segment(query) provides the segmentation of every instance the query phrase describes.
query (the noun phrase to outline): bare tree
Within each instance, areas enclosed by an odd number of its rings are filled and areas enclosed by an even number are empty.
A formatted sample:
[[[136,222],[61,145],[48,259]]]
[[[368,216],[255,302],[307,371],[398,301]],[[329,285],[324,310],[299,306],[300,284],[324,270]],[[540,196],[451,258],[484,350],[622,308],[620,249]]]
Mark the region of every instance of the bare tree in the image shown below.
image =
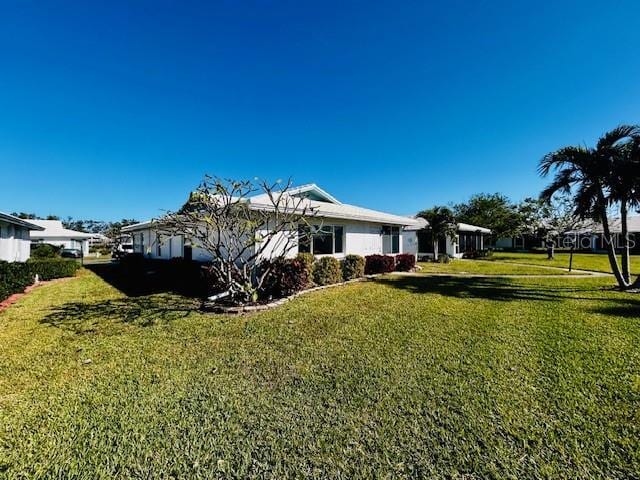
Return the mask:
[[[193,247],[202,249],[212,257],[211,263],[207,266],[212,289],[219,291],[208,300],[224,299],[228,303],[242,304],[256,301],[260,290],[270,271],[275,258],[286,256],[297,245],[299,233],[309,229],[299,229],[300,224],[308,225],[308,218],[315,214],[306,199],[290,195],[291,181],[270,183],[260,180],[238,181],[206,176],[181,209],[176,212],[168,212],[155,222],[158,233],[169,235],[184,235],[185,241],[189,241]]]

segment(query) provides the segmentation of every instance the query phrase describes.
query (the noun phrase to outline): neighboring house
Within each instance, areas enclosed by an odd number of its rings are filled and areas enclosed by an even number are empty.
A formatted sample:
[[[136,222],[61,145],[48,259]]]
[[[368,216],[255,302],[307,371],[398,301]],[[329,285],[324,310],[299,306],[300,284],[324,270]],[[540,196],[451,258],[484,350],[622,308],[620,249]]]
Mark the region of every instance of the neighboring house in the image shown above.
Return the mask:
[[[0,212],[0,260],[10,262],[23,262],[29,259],[30,255],[30,231],[38,231],[43,229],[31,221],[24,220],[14,216]]]
[[[303,198],[302,206],[314,212],[307,220],[318,229],[311,237],[311,242],[298,242],[295,247],[287,252],[287,256],[294,256],[300,252],[310,252],[317,256],[332,256],[341,258],[348,254],[355,254],[364,256],[374,254],[396,254],[403,253],[405,227],[419,224],[415,219],[344,204],[315,184],[310,184],[291,189],[286,193],[295,198]],[[185,235],[172,236],[159,234],[153,221],[123,227],[122,231],[131,234],[133,239],[134,252],[144,254],[147,258],[168,259],[179,257],[202,261],[211,260],[211,255],[196,246],[192,246]],[[269,210],[271,206],[263,194],[248,198],[251,208]],[[298,238],[304,239],[308,235],[298,232]]]
[[[573,242],[576,249],[583,250],[590,250],[596,252],[605,251],[607,247],[601,223],[591,221],[586,223],[584,227],[573,231],[566,232],[563,234],[555,237],[556,245],[560,248],[570,248]],[[534,248],[544,248],[545,239],[534,235],[525,235],[509,238],[501,238],[496,241],[496,247],[520,250],[530,250]],[[631,248],[631,253],[640,253],[640,216],[629,216],[627,222]],[[620,249],[622,245],[621,230],[621,222],[619,218],[610,219],[610,229],[613,239],[613,243],[616,249]]]
[[[486,228],[462,223],[458,223],[455,238],[440,239],[438,245],[438,252],[447,254],[453,258],[461,258],[466,254],[481,251],[485,249],[485,237],[491,234],[491,230]],[[417,218],[417,225],[407,226],[403,240],[404,244],[403,248],[406,253],[412,253],[416,255],[418,259],[433,257],[434,253],[434,248],[432,238],[430,232],[425,229],[428,225],[427,221],[421,218]]]
[[[60,220],[29,220],[40,228],[40,230],[31,232],[31,237],[32,243],[43,243],[69,249],[80,249],[86,257],[89,252],[89,245],[90,239],[94,238],[97,234],[92,234],[66,229]]]
[[[567,241],[575,241],[576,248],[581,249],[589,249],[593,251],[604,251],[608,248],[604,237],[603,230],[601,223],[596,222],[592,222],[583,228],[574,232],[567,232],[560,241],[560,246],[566,247],[571,245]],[[633,253],[640,253],[640,216],[636,215],[627,217],[627,222],[631,251]],[[619,250],[622,246],[621,221],[618,217],[609,220],[614,247]]]

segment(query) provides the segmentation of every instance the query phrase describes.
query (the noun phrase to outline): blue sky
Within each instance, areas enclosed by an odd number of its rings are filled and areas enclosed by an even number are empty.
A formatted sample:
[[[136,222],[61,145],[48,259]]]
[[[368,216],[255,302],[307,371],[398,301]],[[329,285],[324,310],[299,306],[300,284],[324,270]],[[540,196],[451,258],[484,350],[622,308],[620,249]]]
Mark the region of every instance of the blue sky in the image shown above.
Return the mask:
[[[436,204],[462,201],[473,193],[500,191],[515,199],[537,194],[545,182],[537,177],[536,164],[543,154],[566,144],[591,143],[604,131],[621,123],[640,123],[640,64],[638,60],[640,1],[487,2],[274,2],[30,2],[25,0],[0,2],[0,210],[101,219],[148,218],[179,206],[205,173],[236,178],[292,178],[298,183],[316,182],[343,201],[405,215]]]

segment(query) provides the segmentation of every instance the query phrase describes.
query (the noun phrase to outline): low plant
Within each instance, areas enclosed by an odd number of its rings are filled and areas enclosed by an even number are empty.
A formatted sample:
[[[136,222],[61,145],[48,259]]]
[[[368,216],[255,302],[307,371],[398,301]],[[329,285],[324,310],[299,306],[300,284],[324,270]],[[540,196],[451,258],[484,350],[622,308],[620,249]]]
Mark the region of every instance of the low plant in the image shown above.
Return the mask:
[[[414,269],[416,264],[416,259],[415,255],[411,254],[398,254],[395,259],[396,261],[396,265],[395,267],[396,271],[406,272],[410,271]]]
[[[365,274],[369,275],[376,274],[389,273],[395,271],[395,260],[393,256],[373,254],[365,257]]]
[[[74,276],[81,265],[74,260],[58,258],[45,258],[43,259],[31,259],[26,262],[27,267],[33,276],[38,275],[39,280],[43,281]]]
[[[326,285],[338,283],[342,281],[342,272],[340,263],[335,257],[322,257],[314,262],[313,269],[313,279],[315,284],[320,285]]]
[[[32,244],[30,251],[30,256],[33,260],[33,258],[58,258],[61,248],[57,246],[41,243],[43,244]]]
[[[13,294],[22,292],[28,286],[32,284],[34,280],[34,276],[27,267],[25,263],[15,262],[11,263],[3,261],[0,261],[0,302]]]
[[[269,263],[270,269],[262,285],[261,296],[268,298],[282,298],[293,294],[306,288],[309,284],[309,277],[307,267],[303,260],[296,258],[292,259],[278,258]]]
[[[451,260],[451,257],[447,254],[439,254],[437,260],[438,263],[448,264]]]
[[[357,255],[350,254],[346,256],[342,263],[342,276],[345,281],[356,279],[364,276],[365,262],[364,257]]]
[[[313,271],[313,265],[315,261],[314,255],[310,253],[298,253],[296,257],[300,262],[302,262],[306,270],[309,283],[312,283]]]

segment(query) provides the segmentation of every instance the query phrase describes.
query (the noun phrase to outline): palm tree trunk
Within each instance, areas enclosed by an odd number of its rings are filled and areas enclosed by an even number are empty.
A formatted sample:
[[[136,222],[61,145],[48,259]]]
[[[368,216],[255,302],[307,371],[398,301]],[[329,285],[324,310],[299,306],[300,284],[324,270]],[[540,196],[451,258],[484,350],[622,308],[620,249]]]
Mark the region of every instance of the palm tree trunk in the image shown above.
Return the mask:
[[[624,279],[617,261],[615,250],[612,240],[608,220],[606,209],[606,205],[600,208],[600,215],[603,228],[603,233],[607,247],[607,251],[610,264],[613,273],[619,286],[623,289],[628,288],[629,284]]]
[[[438,260],[438,241],[436,237],[434,236],[433,244],[434,250],[434,261],[437,262]]]
[[[628,211],[626,201],[626,199],[623,199],[621,205],[621,232],[623,244],[622,253],[622,275],[625,283],[630,284],[630,252],[628,234],[627,215]]]

